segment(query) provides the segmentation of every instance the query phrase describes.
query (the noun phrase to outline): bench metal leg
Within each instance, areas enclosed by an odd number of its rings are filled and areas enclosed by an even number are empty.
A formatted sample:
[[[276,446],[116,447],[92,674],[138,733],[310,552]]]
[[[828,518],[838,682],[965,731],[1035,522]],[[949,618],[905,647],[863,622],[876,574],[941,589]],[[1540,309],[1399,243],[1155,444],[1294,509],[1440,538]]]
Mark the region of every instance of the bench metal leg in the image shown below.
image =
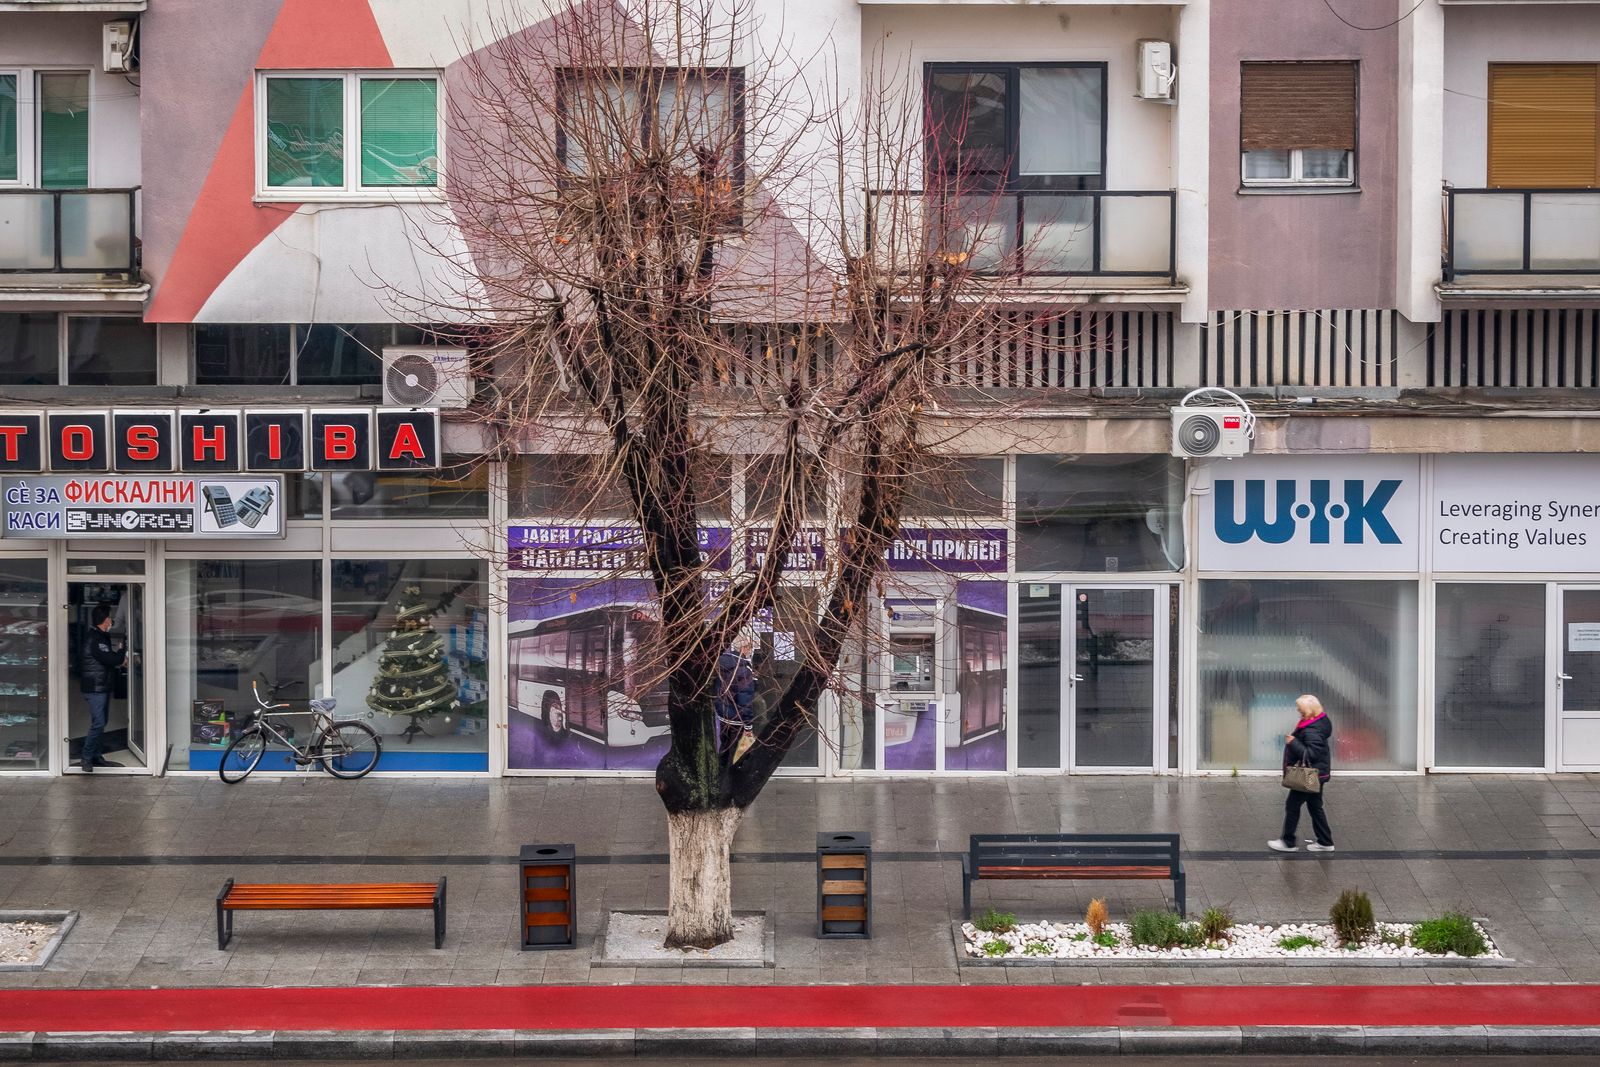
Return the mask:
[[[436,891],[433,909],[434,923],[435,949],[441,949],[445,935],[446,911],[446,877],[440,877]]]
[[[1186,919],[1186,875],[1180,872],[1175,879],[1175,901],[1180,918]]]
[[[971,884],[972,876],[970,871],[963,869],[963,921],[970,920],[971,916]]]
[[[230,878],[225,883],[216,900],[216,912],[218,943],[219,950],[225,950],[228,943],[231,939],[233,918],[232,912],[224,909],[224,901],[234,885],[234,879]]]

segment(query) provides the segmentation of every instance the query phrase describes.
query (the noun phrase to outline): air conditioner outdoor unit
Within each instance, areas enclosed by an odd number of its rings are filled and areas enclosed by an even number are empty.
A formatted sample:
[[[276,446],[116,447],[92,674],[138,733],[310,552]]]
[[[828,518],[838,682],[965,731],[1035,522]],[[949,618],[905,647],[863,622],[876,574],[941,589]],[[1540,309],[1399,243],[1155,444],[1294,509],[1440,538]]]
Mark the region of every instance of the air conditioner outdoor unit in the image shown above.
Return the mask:
[[[1172,86],[1176,75],[1172,57],[1172,47],[1169,42],[1157,40],[1139,40],[1138,45],[1138,79],[1136,97],[1149,100],[1170,100],[1172,96]]]
[[[1246,408],[1231,406],[1209,406],[1191,407],[1181,406],[1172,409],[1172,438],[1171,451],[1174,456],[1194,458],[1236,457],[1247,455],[1252,450],[1249,432],[1250,415]]]
[[[107,73],[131,73],[138,69],[135,47],[135,24],[133,20],[116,20],[103,23],[103,70]]]
[[[382,354],[384,403],[391,406],[410,407],[433,407],[443,409],[465,409],[473,397],[473,380],[470,374],[466,350],[424,345],[384,347]]]

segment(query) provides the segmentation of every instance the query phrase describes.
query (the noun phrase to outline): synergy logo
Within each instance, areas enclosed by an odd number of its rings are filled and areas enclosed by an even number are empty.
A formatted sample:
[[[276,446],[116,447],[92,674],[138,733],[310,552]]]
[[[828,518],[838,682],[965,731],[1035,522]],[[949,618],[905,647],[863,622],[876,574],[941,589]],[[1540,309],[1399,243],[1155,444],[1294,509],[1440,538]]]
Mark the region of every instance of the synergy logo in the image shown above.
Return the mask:
[[[1279,478],[1272,481],[1272,516],[1268,516],[1268,479],[1243,479],[1243,518],[1237,503],[1237,479],[1218,479],[1215,483],[1214,527],[1217,539],[1225,544],[1238,545],[1254,540],[1271,545],[1287,544],[1294,539],[1302,524],[1307,524],[1310,544],[1330,544],[1333,524],[1339,523],[1342,544],[1354,545],[1366,543],[1368,531],[1379,544],[1397,545],[1402,542],[1385,512],[1402,483],[1399,479],[1381,479],[1371,486],[1364,479],[1343,479],[1341,500],[1333,500],[1334,479],[1309,479],[1307,499],[1297,500],[1300,480]]]

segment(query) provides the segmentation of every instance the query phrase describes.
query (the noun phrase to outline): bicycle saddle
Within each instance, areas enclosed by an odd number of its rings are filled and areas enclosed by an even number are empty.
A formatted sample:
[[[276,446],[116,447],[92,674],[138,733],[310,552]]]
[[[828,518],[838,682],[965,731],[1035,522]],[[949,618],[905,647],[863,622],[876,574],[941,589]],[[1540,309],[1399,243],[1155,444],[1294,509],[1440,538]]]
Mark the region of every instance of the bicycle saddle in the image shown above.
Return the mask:
[[[309,705],[312,710],[318,712],[325,714],[331,714],[336,706],[336,698],[317,698],[309,701]]]

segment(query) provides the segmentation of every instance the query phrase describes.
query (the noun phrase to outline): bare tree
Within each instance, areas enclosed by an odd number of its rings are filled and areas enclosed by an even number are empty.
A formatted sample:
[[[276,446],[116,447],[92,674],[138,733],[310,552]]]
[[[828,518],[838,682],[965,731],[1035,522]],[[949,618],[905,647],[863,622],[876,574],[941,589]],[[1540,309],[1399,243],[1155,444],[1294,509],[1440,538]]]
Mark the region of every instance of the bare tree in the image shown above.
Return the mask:
[[[816,712],[871,601],[910,489],[937,476],[952,396],[1044,312],[1000,313],[1014,242],[987,224],[996,193],[932,156],[918,86],[882,71],[846,88],[827,82],[828,54],[796,54],[780,26],[761,22],[746,0],[627,0],[584,3],[529,28],[503,21],[463,59],[449,114],[449,201],[469,282],[447,317],[469,322],[495,388],[482,417],[508,451],[529,446],[593,456],[576,509],[618,487],[643,538],[639,568],[653,583],[659,620],[645,684],[665,688],[671,742],[654,780],[667,814],[671,863],[667,945],[711,947],[732,937],[729,849],[741,817],[796,742],[817,726]],[[799,669],[750,734],[729,710],[724,652],[794,586],[791,547],[825,529],[827,563],[806,623],[794,635]],[[745,497],[758,512],[733,533],[766,545],[730,577],[709,567],[699,539],[699,519],[728,456],[752,455]],[[832,501],[825,526],[813,511],[820,486]]]

